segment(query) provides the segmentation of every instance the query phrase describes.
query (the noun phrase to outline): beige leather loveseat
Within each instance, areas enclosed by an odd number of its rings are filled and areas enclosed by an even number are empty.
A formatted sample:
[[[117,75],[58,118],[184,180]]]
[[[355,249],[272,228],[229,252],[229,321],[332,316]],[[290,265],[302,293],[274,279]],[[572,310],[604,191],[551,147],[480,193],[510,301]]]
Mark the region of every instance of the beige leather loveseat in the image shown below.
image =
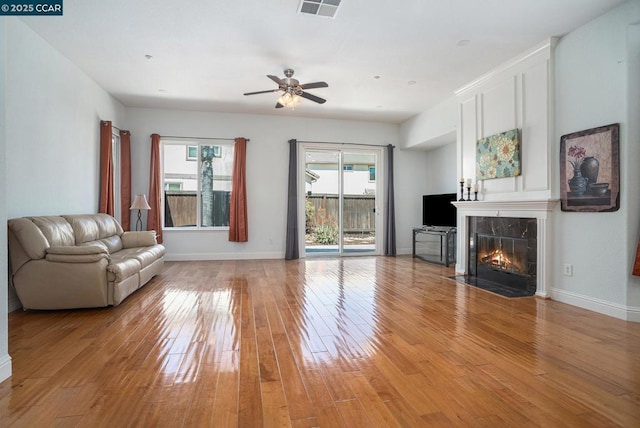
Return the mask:
[[[156,243],[155,231],[125,232],[114,218],[106,214],[85,215],[26,217],[11,219],[8,223],[8,232],[11,281],[24,309],[58,309],[100,307],[119,304],[129,295],[145,284],[163,269],[165,248]]]

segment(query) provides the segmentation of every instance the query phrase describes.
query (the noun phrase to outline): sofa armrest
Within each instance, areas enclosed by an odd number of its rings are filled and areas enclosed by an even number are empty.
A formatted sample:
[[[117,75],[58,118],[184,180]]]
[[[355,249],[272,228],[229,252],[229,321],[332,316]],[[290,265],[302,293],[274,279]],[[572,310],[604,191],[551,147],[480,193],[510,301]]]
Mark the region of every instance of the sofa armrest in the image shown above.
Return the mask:
[[[130,248],[145,247],[152,246],[157,244],[155,231],[125,231],[121,236],[123,248]]]

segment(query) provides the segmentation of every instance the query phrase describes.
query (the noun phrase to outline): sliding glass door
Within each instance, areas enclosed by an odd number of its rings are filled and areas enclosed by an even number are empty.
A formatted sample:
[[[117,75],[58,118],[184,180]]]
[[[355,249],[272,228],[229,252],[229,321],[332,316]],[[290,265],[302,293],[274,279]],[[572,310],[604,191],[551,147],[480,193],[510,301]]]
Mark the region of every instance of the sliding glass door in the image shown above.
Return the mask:
[[[378,225],[380,221],[377,196],[379,179],[378,174],[379,150],[339,149],[330,149],[311,147],[305,147],[303,151],[304,155],[305,195],[305,255],[341,255],[376,254],[380,251],[377,238]]]

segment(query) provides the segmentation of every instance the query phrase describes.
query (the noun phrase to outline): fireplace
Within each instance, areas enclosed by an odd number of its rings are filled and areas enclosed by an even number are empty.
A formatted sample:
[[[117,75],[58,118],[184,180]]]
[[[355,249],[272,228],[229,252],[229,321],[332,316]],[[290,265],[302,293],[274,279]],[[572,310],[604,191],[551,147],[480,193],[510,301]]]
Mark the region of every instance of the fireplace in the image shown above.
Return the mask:
[[[553,240],[553,233],[550,220],[559,200],[544,199],[545,200],[477,201],[457,201],[453,203],[457,209],[458,220],[457,224],[456,273],[467,277],[476,275],[478,270],[477,263],[476,244],[478,240],[477,235],[496,235],[510,238],[527,240],[526,276],[526,289],[535,291],[535,295],[544,298],[551,297],[549,292],[551,259],[553,252],[549,245]],[[511,272],[498,272],[505,275],[513,282],[519,278],[518,274]],[[520,226],[510,228],[509,224],[514,224],[511,219],[519,219]],[[501,225],[498,220],[504,220],[508,226]],[[522,227],[522,221],[526,221],[526,226]],[[494,233],[506,231],[512,230],[506,233]],[[483,225],[479,230],[478,224]]]
[[[492,282],[497,285],[511,288],[532,295],[536,293],[537,237],[536,219],[527,218],[491,217],[469,217],[468,272],[469,277]]]

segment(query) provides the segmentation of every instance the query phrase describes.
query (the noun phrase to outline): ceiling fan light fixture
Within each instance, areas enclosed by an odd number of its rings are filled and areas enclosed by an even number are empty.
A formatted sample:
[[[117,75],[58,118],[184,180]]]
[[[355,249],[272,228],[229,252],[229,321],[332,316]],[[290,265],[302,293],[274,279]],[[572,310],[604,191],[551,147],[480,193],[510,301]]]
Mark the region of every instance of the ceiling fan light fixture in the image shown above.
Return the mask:
[[[310,89],[325,88],[329,86],[326,82],[320,81],[300,84],[298,80],[293,78],[294,69],[285,69],[284,73],[286,77],[283,79],[273,75],[267,75],[268,78],[278,85],[277,89],[250,92],[244,93],[245,96],[277,92],[284,92],[277,100],[275,108],[279,109],[285,107],[293,108],[299,104],[303,98],[319,104],[324,104],[327,100],[306,91]]]
[[[299,104],[301,100],[301,97],[295,94],[293,94],[289,92],[285,92],[282,96],[278,98],[277,102],[283,106],[293,108]]]

